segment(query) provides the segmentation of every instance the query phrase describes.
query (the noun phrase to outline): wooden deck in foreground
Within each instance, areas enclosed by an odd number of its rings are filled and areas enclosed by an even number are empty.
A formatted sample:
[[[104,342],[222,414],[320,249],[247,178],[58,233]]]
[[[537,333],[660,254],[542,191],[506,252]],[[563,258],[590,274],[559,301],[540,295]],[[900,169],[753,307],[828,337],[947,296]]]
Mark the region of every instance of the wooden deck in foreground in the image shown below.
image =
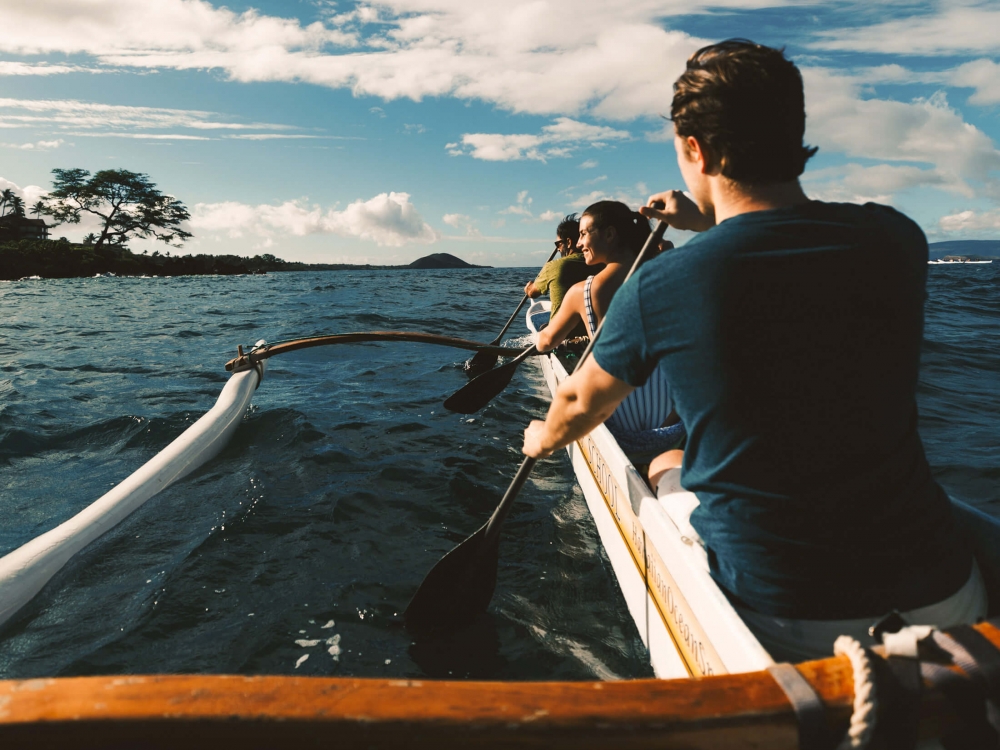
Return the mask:
[[[460,682],[371,679],[183,675],[58,678],[0,682],[0,748],[216,748],[335,747],[339,748],[432,747],[437,749],[466,747],[623,748],[761,748],[794,750],[799,745],[794,713],[783,692],[766,671],[695,679],[606,682]],[[853,689],[852,669],[845,657],[803,663],[798,667],[826,703],[832,728],[845,732],[851,712]],[[941,696],[927,691],[921,713],[921,735],[932,736],[958,721]],[[984,623],[977,628],[1000,648],[1000,630]]]

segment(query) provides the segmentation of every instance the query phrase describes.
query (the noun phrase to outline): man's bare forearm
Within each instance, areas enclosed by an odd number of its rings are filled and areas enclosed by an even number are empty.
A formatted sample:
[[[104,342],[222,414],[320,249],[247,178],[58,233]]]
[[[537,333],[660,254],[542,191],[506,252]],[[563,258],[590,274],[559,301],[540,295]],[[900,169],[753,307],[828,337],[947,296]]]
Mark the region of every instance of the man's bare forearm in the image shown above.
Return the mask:
[[[544,457],[584,436],[606,420],[633,388],[604,371],[593,359],[589,359],[569,378],[558,387],[545,421],[533,421],[525,431],[524,454],[538,458]]]

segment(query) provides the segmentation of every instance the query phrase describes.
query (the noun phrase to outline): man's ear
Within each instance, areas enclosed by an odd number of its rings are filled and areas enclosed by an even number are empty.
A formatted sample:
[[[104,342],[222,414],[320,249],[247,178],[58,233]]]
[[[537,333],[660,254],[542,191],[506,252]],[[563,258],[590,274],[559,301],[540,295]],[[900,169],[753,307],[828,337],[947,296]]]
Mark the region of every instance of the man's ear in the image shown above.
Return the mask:
[[[687,136],[685,141],[688,157],[697,164],[701,173],[708,175],[721,174],[721,165],[717,163],[715,156],[709,147],[695,136]]]

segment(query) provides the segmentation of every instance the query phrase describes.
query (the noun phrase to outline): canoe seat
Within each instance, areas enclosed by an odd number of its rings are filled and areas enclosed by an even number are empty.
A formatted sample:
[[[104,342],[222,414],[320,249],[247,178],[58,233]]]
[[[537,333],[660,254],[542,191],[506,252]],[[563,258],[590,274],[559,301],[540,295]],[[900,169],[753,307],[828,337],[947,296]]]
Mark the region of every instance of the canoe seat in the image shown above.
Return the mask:
[[[662,476],[657,487],[657,500],[680,534],[681,540],[691,548],[696,558],[707,572],[709,567],[705,544],[700,535],[690,522],[690,516],[700,503],[696,495],[684,489],[680,483],[680,469],[676,468],[668,471]]]

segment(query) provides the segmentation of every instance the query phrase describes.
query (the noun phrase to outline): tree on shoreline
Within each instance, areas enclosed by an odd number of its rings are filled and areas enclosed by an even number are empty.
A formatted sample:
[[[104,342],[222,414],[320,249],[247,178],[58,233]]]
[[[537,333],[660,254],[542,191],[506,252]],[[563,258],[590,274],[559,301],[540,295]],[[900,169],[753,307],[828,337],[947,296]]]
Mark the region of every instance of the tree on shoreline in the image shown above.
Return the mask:
[[[9,215],[15,218],[24,218],[25,215],[23,199],[8,188],[4,190],[0,194],[0,217]]]
[[[162,194],[146,175],[125,170],[102,170],[94,174],[82,169],[54,169],[53,191],[46,195],[44,212],[55,220],[56,224],[79,223],[84,213],[92,214],[103,221],[103,226],[94,243],[95,248],[100,248],[106,244],[122,246],[132,237],[153,238],[177,247],[193,235],[179,227],[190,216],[185,206],[172,196]]]

